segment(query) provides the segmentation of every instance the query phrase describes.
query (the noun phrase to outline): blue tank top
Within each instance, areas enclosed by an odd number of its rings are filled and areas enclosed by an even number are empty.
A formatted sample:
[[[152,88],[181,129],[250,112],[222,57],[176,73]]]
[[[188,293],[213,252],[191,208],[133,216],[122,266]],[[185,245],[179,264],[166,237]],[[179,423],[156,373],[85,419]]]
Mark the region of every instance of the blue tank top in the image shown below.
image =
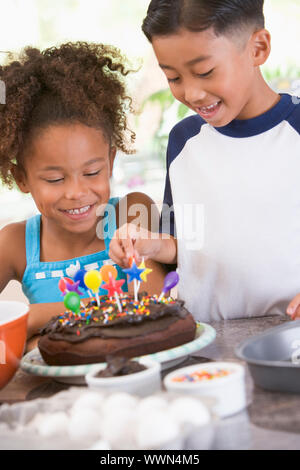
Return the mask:
[[[103,228],[105,235],[105,250],[88,255],[68,260],[53,262],[40,262],[40,229],[41,215],[39,214],[27,220],[26,225],[26,267],[22,281],[22,289],[31,304],[40,303],[60,302],[63,301],[63,295],[59,289],[58,285],[59,281],[62,277],[68,277],[66,270],[71,264],[75,264],[79,261],[81,269],[91,270],[92,269],[98,269],[105,264],[109,263],[114,265],[118,271],[117,279],[125,279],[122,289],[126,292],[128,292],[127,277],[120,267],[109,260],[109,245],[112,237],[116,229],[116,221],[115,210],[106,210],[104,215],[103,224]],[[107,204],[114,209],[120,198],[111,198]],[[105,289],[99,288],[99,295],[106,295],[107,291]],[[80,288],[83,293],[82,298],[88,298],[87,292]]]

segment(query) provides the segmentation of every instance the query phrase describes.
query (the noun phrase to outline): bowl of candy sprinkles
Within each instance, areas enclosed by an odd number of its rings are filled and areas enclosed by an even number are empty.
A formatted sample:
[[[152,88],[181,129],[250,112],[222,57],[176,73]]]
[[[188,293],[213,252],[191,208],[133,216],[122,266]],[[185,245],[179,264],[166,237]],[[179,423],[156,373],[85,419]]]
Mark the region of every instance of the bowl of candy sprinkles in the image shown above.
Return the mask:
[[[231,362],[208,362],[185,367],[178,369],[166,375],[164,379],[164,385],[167,390],[178,393],[213,398],[215,399],[215,404],[213,410],[218,417],[223,418],[233,415],[243,410],[246,406],[245,368],[239,364]]]

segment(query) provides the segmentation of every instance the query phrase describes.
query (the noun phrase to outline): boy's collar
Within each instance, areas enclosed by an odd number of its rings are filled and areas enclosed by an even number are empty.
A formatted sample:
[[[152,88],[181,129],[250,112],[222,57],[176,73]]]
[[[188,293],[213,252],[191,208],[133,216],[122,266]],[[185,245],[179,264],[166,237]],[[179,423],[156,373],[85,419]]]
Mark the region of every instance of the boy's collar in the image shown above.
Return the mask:
[[[218,132],[227,136],[236,138],[251,137],[265,132],[273,128],[288,117],[289,115],[294,109],[296,105],[292,100],[292,95],[286,94],[280,94],[281,98],[279,102],[271,109],[261,115],[251,119],[245,120],[241,120],[235,119],[226,126],[215,128]]]

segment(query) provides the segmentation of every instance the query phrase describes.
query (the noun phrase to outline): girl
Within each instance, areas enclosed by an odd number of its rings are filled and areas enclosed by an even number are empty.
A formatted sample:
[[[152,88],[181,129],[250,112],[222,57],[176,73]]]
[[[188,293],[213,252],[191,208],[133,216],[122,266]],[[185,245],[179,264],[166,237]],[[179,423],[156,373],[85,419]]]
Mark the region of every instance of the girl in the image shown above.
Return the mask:
[[[60,313],[64,308],[58,285],[60,277],[67,276],[70,265],[80,263],[81,268],[100,268],[109,257],[108,252],[111,238],[120,221],[133,221],[128,215],[134,204],[141,204],[154,214],[152,200],[142,193],[133,193],[122,199],[110,197],[110,180],[117,148],[126,153],[132,153],[126,140],[134,141],[135,135],[128,129],[126,113],[131,109],[131,100],[126,94],[123,78],[130,72],[118,50],[113,47],[79,42],[66,44],[40,52],[36,49],[27,47],[20,59],[0,68],[0,79],[6,84],[6,105],[1,105],[0,138],[0,170],[3,182],[11,186],[14,180],[22,192],[31,194],[41,214],[25,221],[8,225],[0,231],[0,293],[11,279],[19,280],[30,304],[28,339],[37,334],[39,328],[53,316]],[[149,293],[160,292],[163,282],[164,270],[159,264],[150,261],[147,268],[155,270],[155,275],[148,277],[145,288]],[[139,221],[141,225],[150,223],[147,217]],[[107,293],[101,289],[100,294]]]

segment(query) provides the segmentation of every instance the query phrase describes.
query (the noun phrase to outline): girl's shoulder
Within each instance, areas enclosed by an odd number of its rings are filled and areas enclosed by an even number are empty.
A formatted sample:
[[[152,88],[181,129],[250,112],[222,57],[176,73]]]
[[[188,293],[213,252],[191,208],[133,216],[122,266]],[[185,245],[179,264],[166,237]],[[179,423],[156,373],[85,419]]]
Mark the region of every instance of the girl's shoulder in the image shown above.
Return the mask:
[[[158,227],[160,214],[157,205],[147,194],[140,192],[131,192],[119,200],[116,206],[116,217],[117,227],[119,227],[125,223],[138,222],[145,228],[152,231],[157,231],[156,228]]]
[[[25,239],[26,229],[26,221],[20,221],[22,222],[17,222],[6,225],[0,230],[0,251],[2,255],[1,258],[5,259],[5,264],[10,266],[18,280],[23,277],[22,276],[26,266],[26,243]]]

